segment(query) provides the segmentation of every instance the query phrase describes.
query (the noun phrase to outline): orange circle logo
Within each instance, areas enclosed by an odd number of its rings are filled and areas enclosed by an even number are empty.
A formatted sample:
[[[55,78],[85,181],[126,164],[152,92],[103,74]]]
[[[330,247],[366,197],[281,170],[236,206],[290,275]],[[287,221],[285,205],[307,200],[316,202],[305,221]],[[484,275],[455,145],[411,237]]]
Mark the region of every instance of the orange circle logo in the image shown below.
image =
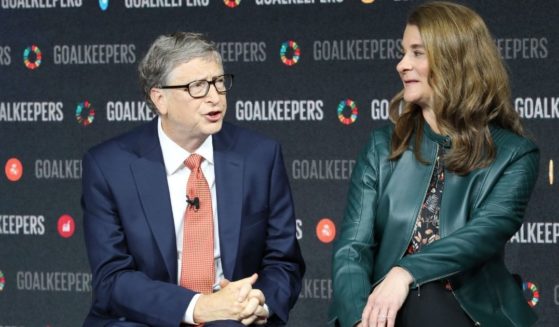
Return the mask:
[[[336,235],[336,228],[334,223],[331,219],[327,218],[322,218],[317,225],[316,230],[316,234],[319,240],[324,243],[329,243],[333,241]]]
[[[17,181],[22,177],[23,171],[23,167],[21,161],[16,158],[10,158],[7,162],[5,166],[5,172],[6,176],[9,180],[13,182]]]

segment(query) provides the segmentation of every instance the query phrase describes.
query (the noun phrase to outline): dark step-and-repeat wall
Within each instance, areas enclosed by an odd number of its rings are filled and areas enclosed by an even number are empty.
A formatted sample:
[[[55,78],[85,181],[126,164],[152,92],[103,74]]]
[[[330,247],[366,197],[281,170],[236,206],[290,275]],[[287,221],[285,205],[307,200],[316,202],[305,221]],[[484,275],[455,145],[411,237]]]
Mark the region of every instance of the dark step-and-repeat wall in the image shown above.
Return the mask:
[[[179,30],[203,32],[218,43],[227,72],[235,73],[235,86],[228,95],[228,121],[256,130],[281,141],[296,205],[297,233],[307,265],[302,291],[288,326],[325,326],[332,291],[330,271],[331,249],[342,214],[349,178],[357,155],[372,129],[386,124],[389,99],[402,87],[395,67],[401,55],[399,47],[407,13],[421,1],[403,0],[0,0],[0,163],[4,169],[0,177],[0,326],[35,327],[80,327],[91,300],[91,275],[85,253],[81,207],[81,157],[89,147],[153,118],[142,98],[137,81],[137,65],[155,36]],[[559,183],[555,175],[559,170],[559,4],[558,0],[462,0],[485,18],[511,74],[514,105],[541,150],[540,175],[521,230],[508,243],[506,259],[510,270],[522,275],[526,299],[540,316],[537,326],[559,326]]]

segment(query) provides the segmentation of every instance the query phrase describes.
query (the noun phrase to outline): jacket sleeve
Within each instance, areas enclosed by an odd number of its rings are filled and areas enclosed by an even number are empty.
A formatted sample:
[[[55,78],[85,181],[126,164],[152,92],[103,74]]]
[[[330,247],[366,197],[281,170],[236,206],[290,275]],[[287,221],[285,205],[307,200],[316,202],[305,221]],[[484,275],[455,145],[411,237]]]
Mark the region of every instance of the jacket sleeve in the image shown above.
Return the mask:
[[[378,168],[376,163],[378,155],[375,150],[374,137],[371,137],[369,144],[365,147],[359,156],[352,173],[348,194],[346,207],[338,239],[334,242],[332,268],[333,290],[333,297],[330,309],[330,322],[336,322],[343,327],[349,327],[360,321],[362,313],[372,288],[372,280],[375,242],[374,231],[375,210],[378,196]]]
[[[88,153],[83,158],[83,187],[82,206],[84,214],[84,227],[86,247],[93,275],[93,310],[97,315],[117,319],[121,317],[150,325],[163,326],[178,326],[194,293],[177,285],[151,279],[137,269],[134,259],[129,250],[114,196],[102,170],[92,154]]]
[[[254,287],[262,290],[266,298],[266,302],[273,315],[270,320],[280,320],[282,324],[287,324],[290,309],[294,306],[299,296],[302,285],[302,280],[305,270],[305,266],[296,237],[294,207],[291,192],[280,146],[276,143],[270,173],[270,182],[268,203],[269,211],[267,233],[265,243],[265,252],[258,273],[259,277]]]
[[[539,159],[539,153],[536,146],[524,139],[522,144],[518,146],[508,160],[494,162],[490,167],[486,181],[491,181],[492,185],[483,186],[486,190],[480,196],[478,205],[472,208],[468,223],[451,234],[423,248],[421,252],[408,256],[403,257],[397,264],[410,272],[414,276],[416,286],[435,280],[441,279],[472,268],[481,264],[501,252],[507,242],[521,226],[525,210],[537,178]]]

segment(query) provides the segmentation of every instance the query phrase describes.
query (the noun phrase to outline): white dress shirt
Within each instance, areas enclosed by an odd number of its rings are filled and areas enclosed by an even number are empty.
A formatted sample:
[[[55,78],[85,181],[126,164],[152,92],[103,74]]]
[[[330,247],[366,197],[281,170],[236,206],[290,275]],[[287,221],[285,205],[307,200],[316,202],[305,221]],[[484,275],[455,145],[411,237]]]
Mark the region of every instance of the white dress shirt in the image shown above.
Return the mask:
[[[186,196],[187,182],[191,172],[183,163],[191,154],[173,141],[166,135],[162,128],[161,119],[159,119],[158,126],[158,134],[163,156],[166,172],[173,215],[176,238],[178,265],[177,282],[180,283],[181,275],[181,256],[183,240],[183,236],[184,214],[187,207]],[[219,289],[219,283],[223,278],[223,271],[221,262],[219,240],[219,230],[217,214],[217,203],[213,154],[212,136],[210,135],[204,142],[194,153],[201,155],[204,159],[201,164],[201,169],[208,183],[211,192],[213,216],[214,246],[215,282],[213,287],[214,291]],[[185,314],[184,319],[187,323],[194,324],[193,315],[194,308],[200,294],[196,294],[190,303]]]

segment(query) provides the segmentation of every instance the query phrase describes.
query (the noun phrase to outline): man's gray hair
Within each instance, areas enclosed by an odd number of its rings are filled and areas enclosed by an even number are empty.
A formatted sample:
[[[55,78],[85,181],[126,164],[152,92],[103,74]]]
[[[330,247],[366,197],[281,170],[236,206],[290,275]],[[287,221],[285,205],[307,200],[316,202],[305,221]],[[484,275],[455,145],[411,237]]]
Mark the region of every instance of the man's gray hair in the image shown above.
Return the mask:
[[[205,58],[214,60],[222,66],[222,59],[220,54],[217,50],[215,43],[204,38],[202,34],[197,33],[177,32],[172,34],[159,36],[153,43],[144,57],[138,65],[139,79],[147,104],[152,111],[158,113],[156,106],[151,100],[150,93],[152,88],[165,85],[171,71],[179,65],[190,61],[197,58]]]

